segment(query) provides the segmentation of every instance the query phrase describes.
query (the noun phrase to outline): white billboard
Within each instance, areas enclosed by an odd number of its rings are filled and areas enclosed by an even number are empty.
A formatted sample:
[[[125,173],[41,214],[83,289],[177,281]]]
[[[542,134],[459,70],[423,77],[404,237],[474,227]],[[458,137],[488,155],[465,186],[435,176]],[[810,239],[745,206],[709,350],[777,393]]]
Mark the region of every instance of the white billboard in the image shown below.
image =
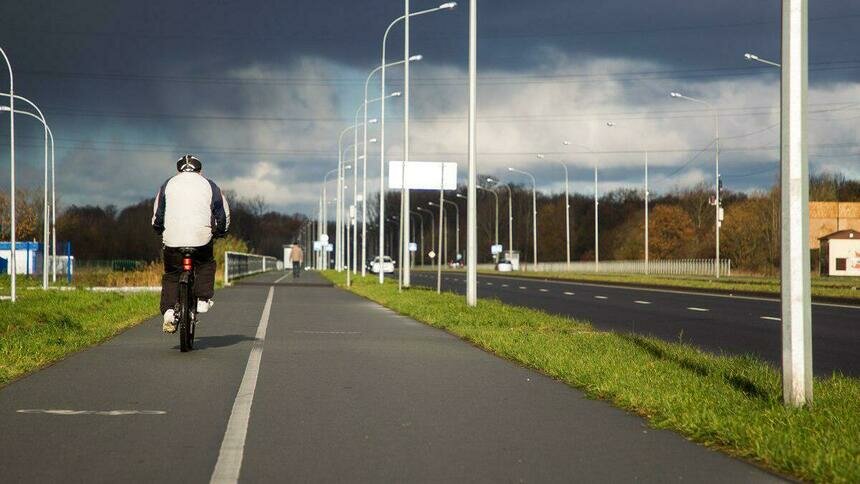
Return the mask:
[[[440,183],[444,190],[455,190],[457,186],[457,164],[453,162],[433,162],[411,161],[406,164],[406,189],[440,190]],[[389,161],[389,189],[401,189],[403,177],[402,167],[403,161]]]

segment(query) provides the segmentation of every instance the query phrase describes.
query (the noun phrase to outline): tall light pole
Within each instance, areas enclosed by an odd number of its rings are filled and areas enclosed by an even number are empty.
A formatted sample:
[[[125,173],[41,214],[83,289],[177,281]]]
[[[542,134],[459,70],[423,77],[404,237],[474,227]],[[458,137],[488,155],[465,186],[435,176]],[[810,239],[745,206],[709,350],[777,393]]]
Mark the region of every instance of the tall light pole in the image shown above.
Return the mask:
[[[332,174],[339,173],[340,167],[328,171],[324,176],[321,191],[321,219],[320,240],[322,241],[323,235],[328,236],[328,226],[327,207],[328,203],[327,194],[327,189],[328,177]],[[326,251],[326,247],[321,247],[322,261],[324,261],[324,268],[327,269],[328,267]],[[327,246],[328,242],[326,239],[325,243]]]
[[[433,8],[406,14],[397,18],[391,22],[384,32],[382,43],[381,76],[381,96],[385,96],[386,67],[386,52],[388,35],[392,28],[398,23],[407,19],[421,15],[447,10],[451,10],[456,7],[457,2],[447,2]],[[385,140],[384,135],[385,103],[383,102],[381,106],[380,118],[382,123],[382,128],[380,138],[380,182],[380,210],[379,219],[384,221],[384,206],[385,186],[384,182],[385,158]],[[384,232],[385,228],[383,222],[380,225],[380,258],[384,253]],[[380,270],[379,277],[379,284],[384,283],[384,273]],[[405,76],[405,85],[409,84],[408,69]],[[409,59],[408,53],[403,58]],[[408,62],[404,65],[408,66]]]
[[[649,195],[649,172],[648,168],[649,160],[649,153],[647,147],[644,150],[644,167],[645,171],[644,176],[644,192],[645,214],[644,241],[645,274],[649,274]],[[608,128],[617,127],[616,123],[610,121],[606,123]],[[641,133],[638,137],[642,138]]]
[[[422,267],[424,264],[424,231],[423,218],[421,214],[415,211],[410,211],[410,214],[415,215],[420,221],[420,243],[421,263]]]
[[[431,219],[431,249],[436,246],[435,237],[435,217],[432,211],[419,206],[415,209],[420,212],[425,212],[429,214]],[[422,255],[422,266],[423,264],[423,253]]]
[[[368,97],[369,87],[369,83],[374,74],[385,68],[396,66],[404,63],[404,61],[396,61],[385,65],[381,65],[372,70],[367,77],[364,90],[364,124],[363,135],[365,143],[364,148],[363,168],[362,209],[362,276],[366,276],[366,264],[363,262],[367,260],[367,246],[366,242],[367,234],[367,162],[368,157],[367,148],[367,129],[368,115],[367,106],[369,102]],[[409,62],[421,61],[423,57],[421,54],[410,56]],[[380,172],[380,179],[384,181],[384,170]],[[384,118],[379,130],[384,132]],[[380,99],[380,102],[384,105],[386,99]],[[385,91],[383,86],[383,93]]]
[[[533,188],[533,228],[533,259],[534,271],[537,271],[537,263],[538,259],[537,254],[537,219],[536,196],[536,182],[534,176],[530,173],[510,167],[507,169],[511,172],[517,173],[528,176],[531,179]]]
[[[335,249],[336,269],[338,272],[342,270],[342,259],[343,251],[342,243],[344,238],[342,233],[343,217],[341,204],[338,204],[336,212],[336,245]],[[344,171],[342,167],[344,159],[343,136],[350,131],[364,125],[364,123],[350,126],[343,130],[338,137],[338,165],[339,169],[338,186],[338,197],[342,193],[344,185],[343,186]],[[374,125],[378,120],[372,119],[367,122]]]
[[[508,203],[509,207],[508,222],[509,241],[508,248],[509,252],[513,252],[513,226],[512,203],[512,190],[508,184],[500,184],[498,180],[488,177],[486,182],[493,184],[498,184],[495,186],[504,186],[507,190],[509,196]]]
[[[495,223],[494,242],[495,246],[499,244],[499,234],[498,230],[499,226],[499,202],[498,193],[493,190],[488,189],[480,185],[477,185],[477,189],[485,191],[492,194],[495,199]],[[498,256],[498,254],[495,255]],[[494,258],[497,259],[497,257]]]
[[[599,272],[599,218],[598,179],[598,167],[597,158],[595,157],[593,165],[594,179],[594,234],[595,272]],[[587,146],[578,144],[577,147],[584,149],[593,155],[595,155],[594,150]],[[563,146],[572,146],[574,144],[567,140],[563,141]]]
[[[459,228],[460,224],[459,219],[459,208],[457,204],[448,200],[443,200],[443,204],[447,204],[453,207],[455,215],[455,250],[459,255]],[[432,206],[439,207],[439,204],[432,202],[428,202],[428,205]],[[447,243],[448,234],[447,233],[445,238]],[[455,254],[455,261],[457,258]],[[447,248],[446,251],[447,254]]]
[[[782,61],[781,88],[781,273],[783,398],[786,404],[797,407],[812,403],[813,396],[810,275],[808,183],[808,0],[782,0]]]
[[[14,104],[15,97],[14,92],[14,77],[10,61],[4,50],[0,47],[0,54],[2,55],[8,69],[9,77],[9,93],[10,137],[10,182],[11,186],[10,197],[10,208],[11,254],[9,268],[11,272],[11,293],[10,298],[13,303],[17,301],[16,286],[17,271],[16,266],[16,217],[15,159],[15,146],[14,113],[15,109]]]
[[[719,161],[720,147],[719,120],[719,113],[711,103],[703,100],[686,96],[678,92],[671,92],[670,97],[677,99],[681,99],[707,106],[712,112],[714,116],[715,132],[715,235],[715,277],[720,278],[720,232],[722,208],[721,205]]]
[[[477,124],[477,0],[470,0],[469,21],[469,95],[468,128],[469,137],[468,148],[467,221],[467,305],[473,307],[477,305],[477,264],[478,260],[477,247],[477,148],[476,140]]]
[[[565,215],[566,237],[566,267],[569,272],[570,269],[570,216],[569,209],[570,211],[569,194],[569,178],[567,165],[563,161],[555,160],[564,168],[565,178]],[[538,159],[544,160],[546,157],[542,154],[537,154]]]
[[[44,291],[48,288],[48,271],[49,249],[50,244],[49,235],[49,217],[48,194],[48,144],[49,138],[51,143],[51,153],[53,153],[54,140],[52,132],[41,111],[34,103],[21,96],[15,95],[14,97],[28,103],[35,109],[38,114],[15,109],[14,113],[28,116],[33,118],[40,122],[43,126],[44,134],[44,191],[43,214],[43,254],[42,275],[43,282],[42,287]],[[9,106],[0,106],[0,111],[10,111]],[[0,96],[12,97],[5,93],[0,93]]]

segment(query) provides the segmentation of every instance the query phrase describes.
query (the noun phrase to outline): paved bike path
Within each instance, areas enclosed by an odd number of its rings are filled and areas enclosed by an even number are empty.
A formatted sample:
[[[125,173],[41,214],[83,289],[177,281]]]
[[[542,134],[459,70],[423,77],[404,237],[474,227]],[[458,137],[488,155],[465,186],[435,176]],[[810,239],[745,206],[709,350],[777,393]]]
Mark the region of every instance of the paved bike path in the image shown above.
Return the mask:
[[[773,481],[774,477],[754,467],[696,445],[671,432],[651,430],[640,419],[601,402],[588,400],[572,388],[474,348],[450,335],[398,315],[345,291],[319,286],[318,275],[307,274],[293,284],[289,276],[275,288],[241,465],[240,482],[545,481]],[[105,344],[77,354],[0,390],[0,466],[3,482],[207,482],[212,475],[269,290],[281,273],[259,276],[217,294],[217,303],[199,328],[199,350],[183,355],[176,348],[179,338],[162,336],[156,318],[128,331]],[[19,413],[23,410],[157,411],[166,413],[128,415]]]

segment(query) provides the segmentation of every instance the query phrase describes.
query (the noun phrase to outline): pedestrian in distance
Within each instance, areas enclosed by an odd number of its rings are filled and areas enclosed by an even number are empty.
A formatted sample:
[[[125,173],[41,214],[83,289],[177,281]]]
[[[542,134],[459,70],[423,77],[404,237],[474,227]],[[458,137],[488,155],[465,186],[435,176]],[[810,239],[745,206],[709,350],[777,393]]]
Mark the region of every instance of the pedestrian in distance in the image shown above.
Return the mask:
[[[301,248],[298,244],[293,244],[290,254],[290,258],[292,263],[293,279],[300,277],[302,262],[303,264],[303,252]]]

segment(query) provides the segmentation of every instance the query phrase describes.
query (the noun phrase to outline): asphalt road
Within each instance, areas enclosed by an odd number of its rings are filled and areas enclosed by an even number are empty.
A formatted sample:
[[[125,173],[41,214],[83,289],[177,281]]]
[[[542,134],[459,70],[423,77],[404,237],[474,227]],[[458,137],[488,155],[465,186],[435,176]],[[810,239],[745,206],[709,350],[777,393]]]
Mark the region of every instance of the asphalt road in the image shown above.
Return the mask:
[[[299,280],[307,286],[274,282],[281,274],[267,274],[218,292],[215,306],[198,328],[198,350],[183,355],[177,350],[178,337],[161,335],[159,319],[149,320],[102,345],[80,352],[0,390],[0,482],[33,482],[500,482],[611,482],[620,481],[767,482],[779,479],[750,465],[689,442],[673,432],[649,429],[639,418],[584,396],[570,387],[484,352],[442,331],[418,323],[344,291],[322,286],[313,274]]]
[[[478,297],[493,297],[512,304],[530,307],[587,320],[600,329],[643,334],[667,340],[691,343],[709,351],[733,354],[753,354],[776,365],[781,363],[781,339],[780,302],[775,299],[693,293],[684,291],[637,288],[599,284],[494,276],[479,276]],[[812,305],[813,367],[816,375],[829,375],[836,372],[860,377],[860,306],[821,304]],[[461,273],[443,273],[443,289],[465,293],[465,275]],[[436,273],[413,272],[413,284],[436,287]]]

